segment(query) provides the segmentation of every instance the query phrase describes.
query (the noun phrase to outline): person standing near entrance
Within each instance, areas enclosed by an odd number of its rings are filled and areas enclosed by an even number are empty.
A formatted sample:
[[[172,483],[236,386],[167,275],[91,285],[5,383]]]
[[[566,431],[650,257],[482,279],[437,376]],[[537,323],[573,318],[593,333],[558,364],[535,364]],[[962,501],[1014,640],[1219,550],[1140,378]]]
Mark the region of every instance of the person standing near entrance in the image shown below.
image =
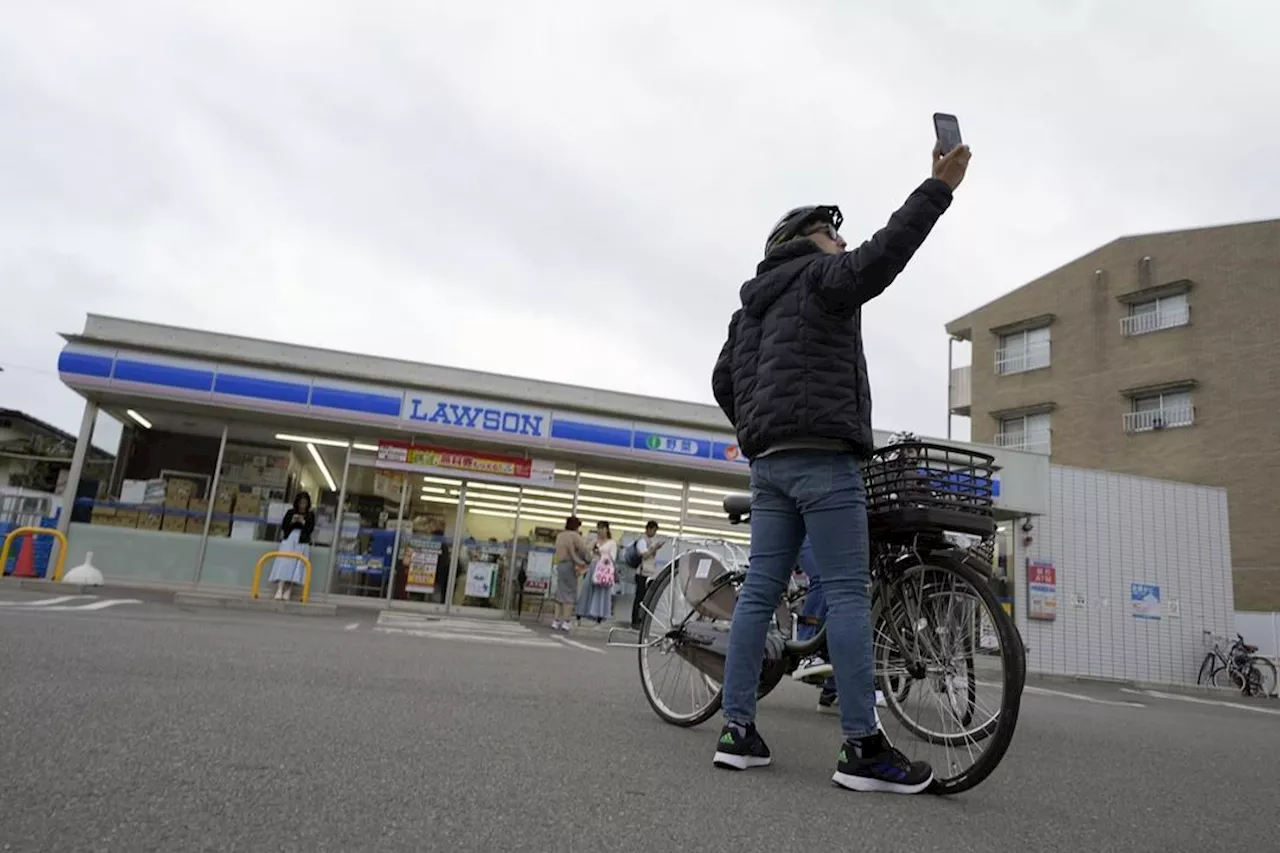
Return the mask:
[[[281,540],[278,551],[300,555],[309,559],[311,538],[315,525],[315,515],[311,507],[309,492],[301,491],[295,497],[292,508],[285,512],[280,525]],[[305,581],[305,568],[302,560],[292,557],[279,556],[274,559],[268,582],[276,584],[275,600],[291,600],[293,586],[302,586]]]
[[[617,580],[616,567],[617,543],[613,538],[609,521],[600,521],[597,526],[596,540],[593,546],[595,556],[579,596],[576,616],[579,620],[583,618],[592,619],[598,624],[613,618],[613,589]]]
[[[646,525],[643,535],[629,545],[625,557],[626,564],[635,569],[635,591],[631,616],[631,625],[633,629],[639,630],[642,616],[642,606],[648,583],[656,575],[656,559],[659,550],[666,544],[666,540],[657,538],[659,524],[651,519]]]
[[[579,581],[593,557],[592,550],[580,534],[581,522],[575,515],[566,519],[565,528],[556,536],[554,559],[556,575],[555,608],[551,630],[570,631],[570,621],[577,598]]]

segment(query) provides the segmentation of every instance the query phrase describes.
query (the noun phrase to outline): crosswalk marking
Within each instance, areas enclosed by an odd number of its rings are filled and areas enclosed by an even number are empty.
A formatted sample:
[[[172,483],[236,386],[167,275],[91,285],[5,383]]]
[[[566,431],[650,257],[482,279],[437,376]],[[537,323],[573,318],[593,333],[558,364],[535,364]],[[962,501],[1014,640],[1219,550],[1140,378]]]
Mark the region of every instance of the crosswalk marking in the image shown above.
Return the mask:
[[[382,611],[373,630],[378,633],[402,635],[433,639],[528,647],[559,648],[558,644],[540,637],[530,629],[517,623],[502,620],[468,619],[387,611]]]

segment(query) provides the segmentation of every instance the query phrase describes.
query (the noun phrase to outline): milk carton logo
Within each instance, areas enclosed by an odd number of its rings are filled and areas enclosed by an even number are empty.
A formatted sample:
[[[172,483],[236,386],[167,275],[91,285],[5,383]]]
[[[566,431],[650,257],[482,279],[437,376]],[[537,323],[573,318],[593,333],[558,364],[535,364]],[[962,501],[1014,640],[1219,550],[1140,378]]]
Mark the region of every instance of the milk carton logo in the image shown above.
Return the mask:
[[[456,403],[442,400],[433,404],[420,398],[412,398],[406,418],[413,421],[465,429],[535,438],[544,437],[543,426],[545,416],[514,410],[499,408],[492,405]]]

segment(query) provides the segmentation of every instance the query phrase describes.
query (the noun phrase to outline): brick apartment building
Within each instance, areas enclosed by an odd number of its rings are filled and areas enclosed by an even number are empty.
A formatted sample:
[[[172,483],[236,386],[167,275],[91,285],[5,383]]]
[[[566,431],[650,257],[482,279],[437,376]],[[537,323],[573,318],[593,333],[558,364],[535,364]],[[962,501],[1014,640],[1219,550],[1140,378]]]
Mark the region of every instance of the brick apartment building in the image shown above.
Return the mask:
[[[972,364],[952,369],[949,405],[951,414],[970,417],[973,441],[1049,452],[1055,463],[1228,488],[1236,609],[1280,611],[1280,220],[1119,238],[947,324],[952,338],[971,342]]]

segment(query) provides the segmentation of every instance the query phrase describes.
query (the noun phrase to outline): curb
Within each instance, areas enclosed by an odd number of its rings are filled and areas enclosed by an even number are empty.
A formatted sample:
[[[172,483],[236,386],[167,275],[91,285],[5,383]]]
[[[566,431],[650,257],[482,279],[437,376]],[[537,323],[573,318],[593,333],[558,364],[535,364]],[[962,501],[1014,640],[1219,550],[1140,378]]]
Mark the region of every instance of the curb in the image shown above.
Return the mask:
[[[178,592],[173,594],[173,602],[178,605],[218,608],[312,616],[335,616],[338,608],[336,604],[318,603],[304,603],[296,601],[278,601],[274,599],[256,599],[244,597],[191,592]]]

